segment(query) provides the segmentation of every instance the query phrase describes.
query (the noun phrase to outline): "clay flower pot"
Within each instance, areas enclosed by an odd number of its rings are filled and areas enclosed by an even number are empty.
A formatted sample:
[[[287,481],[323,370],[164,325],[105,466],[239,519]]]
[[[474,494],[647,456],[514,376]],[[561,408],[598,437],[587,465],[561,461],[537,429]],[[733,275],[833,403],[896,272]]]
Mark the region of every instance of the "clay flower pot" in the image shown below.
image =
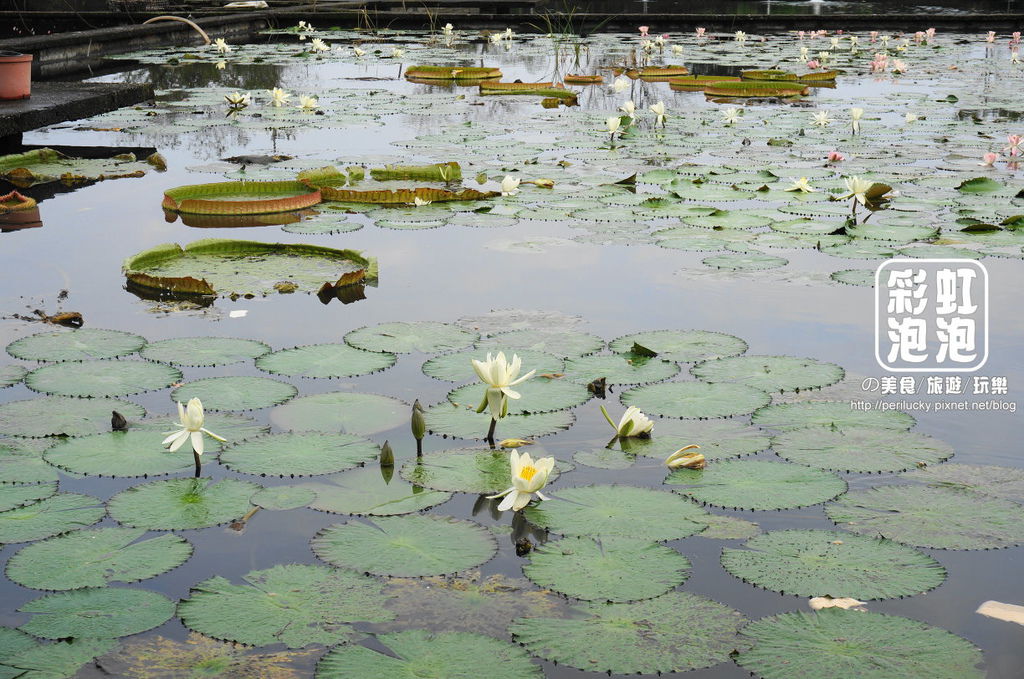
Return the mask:
[[[32,55],[10,51],[0,50],[0,100],[13,100],[29,98],[31,93],[31,73]]]

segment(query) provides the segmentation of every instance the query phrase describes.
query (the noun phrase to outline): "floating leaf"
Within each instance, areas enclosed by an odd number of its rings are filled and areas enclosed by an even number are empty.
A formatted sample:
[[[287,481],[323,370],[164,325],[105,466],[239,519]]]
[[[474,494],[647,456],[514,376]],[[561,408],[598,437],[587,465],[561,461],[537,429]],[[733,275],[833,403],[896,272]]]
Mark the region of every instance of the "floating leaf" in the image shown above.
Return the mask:
[[[626,406],[635,406],[645,413],[681,418],[718,418],[750,413],[768,404],[771,398],[763,391],[746,385],[725,383],[711,384],[692,382],[674,382],[641,386],[622,393],[620,399]]]
[[[266,433],[270,430],[270,427],[242,414],[230,413],[206,412],[204,419],[204,427],[224,438],[230,443],[234,443]],[[171,415],[151,415],[141,420],[131,422],[129,431],[150,431],[163,434],[161,440],[166,437],[167,432],[180,428],[177,414]],[[207,436],[205,440],[208,449],[219,449],[228,443],[219,442]]]
[[[46,451],[43,456],[47,462],[70,473],[97,476],[128,477],[155,476],[185,471],[193,466],[193,457],[187,454],[188,449],[171,454],[162,444],[167,432],[130,430],[111,432],[66,440],[58,443]],[[215,450],[218,443],[208,438]]]
[[[967,492],[975,492],[1014,501],[1020,503],[1024,503],[1024,470],[1016,468],[988,465],[972,465],[951,463],[924,467],[907,473],[903,477],[938,487]]]
[[[136,352],[147,343],[144,337],[121,331],[87,328],[73,330],[41,333],[16,340],[7,346],[7,352],[20,359],[52,362],[115,358]]]
[[[523,568],[524,574],[539,586],[551,589],[581,600],[622,602],[642,600],[660,596],[683,582],[689,576],[690,562],[674,549],[656,543],[631,537],[609,535],[598,538],[582,537],[570,537],[541,545],[531,553],[530,563]]]
[[[981,679],[986,674],[978,668],[982,660],[981,652],[968,641],[949,632],[911,619],[875,613],[829,608],[813,613],[802,612],[786,613],[755,621],[741,631],[741,636],[749,650],[741,649],[735,660],[740,666],[765,679],[791,679],[802,675],[819,679],[848,679],[855,676],[864,679],[888,679],[892,677],[928,677],[932,679]]]
[[[227,365],[257,358],[271,351],[268,345],[254,340],[220,337],[191,337],[168,339],[152,342],[145,346],[141,355],[147,359],[181,366],[204,367]]]
[[[111,638],[131,635],[157,627],[175,615],[175,604],[160,593],[139,589],[102,587],[76,590],[45,595],[27,603],[19,608],[19,612],[38,614],[19,627],[24,631],[43,638],[60,639],[71,637],[98,638]]]
[[[310,505],[313,509],[340,514],[386,516],[405,514],[421,511],[445,503],[452,497],[451,493],[427,489],[408,483],[396,477],[386,482],[379,469],[372,467],[365,467],[304,486],[316,492],[316,499]]]
[[[320,344],[281,350],[262,356],[256,360],[256,366],[264,371],[289,376],[296,376],[316,378],[349,377],[368,374],[390,368],[398,359],[393,353],[359,350],[344,344]]]
[[[27,679],[65,679],[75,676],[81,667],[96,657],[109,651],[117,645],[114,639],[74,639],[50,644],[33,644],[31,648],[24,648],[6,657],[0,655],[0,676],[13,678],[17,677]]]
[[[21,382],[28,372],[27,368],[17,365],[0,366],[0,388],[5,388]]]
[[[125,525],[156,530],[178,530],[204,528],[228,522],[241,517],[251,508],[250,499],[255,492],[262,488],[257,484],[230,478],[214,482],[208,478],[176,478],[148,483],[131,487],[113,496],[108,503],[109,514],[117,522]]]
[[[724,540],[748,539],[760,533],[759,524],[734,517],[709,514],[704,520],[708,524],[706,528],[698,534],[701,538]]]
[[[635,461],[635,456],[621,451],[609,448],[595,448],[576,452],[573,456],[573,461],[583,465],[603,469],[622,470],[631,467]]]
[[[6,574],[13,581],[25,587],[49,590],[66,590],[90,587],[102,587],[112,582],[135,582],[156,576],[177,567],[189,559],[193,550],[189,542],[170,533],[140,540],[147,530],[118,527],[104,527],[75,532],[55,537],[27,546],[11,557],[7,565]]]
[[[676,375],[679,371],[678,365],[668,361],[632,355],[593,355],[569,359],[566,363],[565,371],[568,379],[586,384],[603,377],[610,384],[644,384],[666,380]]]
[[[64,396],[110,397],[127,395],[164,388],[180,380],[183,374],[175,368],[162,364],[145,361],[98,360],[92,361],[58,363],[41,367],[29,373],[26,378],[26,385],[35,391]]]
[[[824,387],[840,381],[846,373],[839,365],[809,359],[796,358],[785,356],[760,356],[748,355],[713,360],[700,363],[691,368],[691,373],[700,380],[715,383],[725,382],[743,384],[770,392],[780,392]]]
[[[311,546],[318,557],[333,565],[373,574],[409,577],[446,574],[473,568],[489,560],[497,550],[494,539],[486,529],[472,522],[436,515],[409,515],[397,517],[374,517],[370,523],[352,521],[345,524],[334,524],[321,531],[312,539]]]
[[[438,379],[456,382],[476,381],[478,379],[472,367],[471,359],[484,360],[486,351],[473,349],[439,356],[425,362],[422,369],[425,374]],[[565,366],[563,360],[551,354],[534,350],[505,348],[497,350],[504,352],[509,361],[514,353],[521,358],[524,373],[533,370],[538,371],[536,375],[562,373]]]
[[[295,211],[314,206],[323,200],[319,192],[298,181],[239,181],[189,185],[165,190],[162,206],[165,210],[187,214],[206,215],[255,215]]]
[[[229,376],[231,377],[214,377],[197,380],[183,385],[172,391],[171,400],[180,403],[185,403],[193,398],[200,398],[205,408],[211,410],[247,410],[263,408],[281,404],[295,396],[299,391],[294,386],[277,380],[261,377]]]
[[[28,451],[22,451],[10,448],[5,445],[6,440],[0,439],[0,484],[36,484],[58,481],[59,473],[50,465],[45,462],[39,454]]]
[[[578,608],[589,617],[573,619],[523,618],[514,621],[509,628],[515,640],[539,657],[590,672],[605,672],[617,674],[679,672],[713,666],[727,660],[733,652],[748,647],[737,637],[737,632],[747,621],[739,612],[704,597],[676,590],[655,599],[635,603],[587,604]]]
[[[525,328],[497,334],[479,340],[475,346],[484,352],[490,352],[526,349],[543,352],[563,358],[576,357],[596,352],[604,347],[604,341],[597,336],[572,330],[551,331]]]
[[[114,399],[83,399],[54,396],[0,404],[0,434],[27,437],[66,436],[81,436],[110,430],[111,412],[115,410],[129,418],[141,417],[145,412],[142,407],[126,401]]]
[[[383,622],[392,619],[392,614],[385,609],[381,583],[371,578],[346,570],[311,565],[289,564],[250,572],[242,578],[246,584],[237,586],[219,575],[192,586],[189,597],[179,604],[178,613],[186,627],[211,637],[255,646],[281,643],[290,648],[300,648],[311,644],[332,645],[354,640],[360,636],[351,624],[358,621]]]
[[[529,654],[512,644],[478,634],[463,632],[429,632],[422,630],[408,631],[380,635],[375,639],[385,650],[375,650],[359,645],[341,646],[330,651],[318,664],[316,676],[320,679],[348,679],[356,677],[441,676],[451,679],[467,679],[484,676],[494,679],[525,679],[544,676],[541,668],[531,662]]]
[[[400,471],[402,477],[413,484],[443,491],[485,494],[495,494],[512,486],[509,452],[499,449],[464,448],[433,452],[404,464]],[[570,467],[564,463],[557,462],[549,477],[549,483],[558,478],[559,474]],[[536,459],[544,456],[544,449],[531,449],[531,456]]]
[[[913,486],[884,486],[849,493],[825,507],[828,517],[843,529],[862,534],[883,537],[914,546],[956,550],[995,549],[1013,546],[1024,542],[1024,508],[1010,501],[978,494],[967,494],[944,488]]]
[[[975,178],[963,181],[955,188],[963,193],[974,194],[981,194],[997,192],[1006,188],[1004,185],[987,177],[975,177]]]
[[[679,362],[692,362],[738,355],[747,351],[747,344],[740,338],[723,333],[698,330],[677,331],[673,330],[660,330],[627,335],[612,341],[610,345],[611,350],[620,353],[629,353],[633,344],[637,343],[656,352],[661,359]]]
[[[557,411],[575,407],[591,399],[593,395],[585,386],[564,380],[552,380],[535,378],[518,385],[514,389],[521,394],[521,398],[508,400],[508,414],[513,415],[524,415]],[[477,407],[486,392],[486,385],[478,383],[463,386],[449,392],[447,399],[455,405]]]
[[[353,468],[377,457],[381,449],[370,440],[351,434],[308,433],[276,433],[249,440],[227,448],[222,452],[219,459],[228,468],[242,473],[277,476],[308,476],[326,474]]]
[[[367,436],[391,429],[407,422],[409,415],[409,405],[397,399],[380,395],[343,392],[331,392],[296,399],[271,411],[270,418],[275,425],[286,430],[303,431],[339,432]]]
[[[706,258],[702,261],[705,265],[716,268],[737,271],[749,271],[779,268],[788,264],[788,260],[781,257],[753,252],[751,253],[732,253],[718,255]]]
[[[682,538],[697,533],[705,527],[702,520],[706,513],[697,505],[673,493],[638,487],[613,485],[593,485],[560,489],[551,493],[558,501],[545,502],[525,508],[524,515],[533,524],[563,535],[590,535],[599,536],[616,535],[658,541]]]
[[[802,507],[826,502],[845,492],[847,487],[845,481],[833,473],[803,466],[762,460],[721,460],[702,470],[678,469],[670,473],[665,482],[670,485],[684,487],[678,491],[700,502],[728,508],[758,510],[770,510]]]
[[[863,426],[818,426],[786,431],[772,439],[772,447],[780,457],[798,463],[829,470],[855,472],[894,472],[907,470],[921,464],[933,464],[947,460],[954,454],[952,447],[937,439],[914,432],[896,431]]]
[[[753,424],[770,429],[784,431],[813,426],[839,427],[864,426],[892,430],[908,430],[915,424],[914,418],[906,413],[894,410],[861,410],[853,409],[849,401],[809,401],[796,403],[786,403],[767,406],[756,411],[752,417]]]
[[[104,509],[101,501],[91,496],[69,493],[61,493],[30,505],[0,513],[0,543],[15,543],[32,541],[84,528],[98,522],[104,515]]]
[[[253,495],[251,499],[252,504],[261,508],[274,511],[289,510],[307,506],[316,499],[316,494],[311,488],[292,486],[277,486],[264,488]]]
[[[474,342],[478,338],[477,334],[447,323],[431,322],[393,322],[353,330],[345,335],[345,342],[354,347],[370,351],[381,352],[407,353],[415,351],[426,353],[433,353],[461,349]]]
[[[828,595],[834,598],[847,597],[865,600],[912,596],[938,587],[946,578],[946,571],[935,559],[919,551],[891,541],[831,531],[805,530],[785,530],[766,533],[752,538],[739,549],[723,548],[722,566],[734,576],[754,585],[785,594],[808,597]]]
[[[475,407],[458,407],[446,402],[426,408],[425,415],[428,431],[434,434],[467,439],[483,439],[487,432],[491,418],[489,412],[475,413]],[[575,418],[569,409],[553,412],[525,415],[511,415],[502,419],[498,425],[497,430],[502,437],[534,438],[556,433],[572,426]]]
[[[9,485],[0,486],[0,512],[31,504],[53,496],[57,490],[57,481],[42,484],[13,486]]]
[[[700,446],[700,452],[708,461],[752,454],[767,449],[770,445],[771,438],[764,431],[733,420],[672,420],[664,419],[656,422],[650,438],[631,437],[618,440],[619,447],[628,453],[647,456],[662,460],[677,450],[691,444]]]

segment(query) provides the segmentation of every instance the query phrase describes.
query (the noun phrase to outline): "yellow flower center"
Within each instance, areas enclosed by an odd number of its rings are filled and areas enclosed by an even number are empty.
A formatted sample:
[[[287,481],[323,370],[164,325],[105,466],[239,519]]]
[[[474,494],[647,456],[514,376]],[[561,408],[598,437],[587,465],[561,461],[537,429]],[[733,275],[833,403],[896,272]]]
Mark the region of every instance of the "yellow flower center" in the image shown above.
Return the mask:
[[[537,469],[532,466],[526,466],[521,469],[519,474],[521,478],[527,481],[531,480],[533,476],[537,473]]]

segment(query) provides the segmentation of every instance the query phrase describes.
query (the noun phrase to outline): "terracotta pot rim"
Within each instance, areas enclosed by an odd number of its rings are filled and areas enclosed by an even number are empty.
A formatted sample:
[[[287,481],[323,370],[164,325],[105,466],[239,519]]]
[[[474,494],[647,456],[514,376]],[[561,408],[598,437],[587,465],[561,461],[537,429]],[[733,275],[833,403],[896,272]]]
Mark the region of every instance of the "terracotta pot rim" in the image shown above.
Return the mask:
[[[0,50],[0,62],[16,62],[30,61],[33,59],[33,55],[20,53],[15,51],[5,50]]]

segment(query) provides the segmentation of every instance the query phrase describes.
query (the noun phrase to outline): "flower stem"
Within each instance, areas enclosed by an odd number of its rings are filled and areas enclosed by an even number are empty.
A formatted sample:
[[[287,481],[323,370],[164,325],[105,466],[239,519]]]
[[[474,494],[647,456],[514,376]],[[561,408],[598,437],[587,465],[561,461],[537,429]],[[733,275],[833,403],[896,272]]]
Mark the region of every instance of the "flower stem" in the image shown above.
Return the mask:
[[[423,455],[422,444],[422,439],[416,439],[416,449],[417,447],[416,454],[418,459],[421,459]]]
[[[201,474],[201,457],[197,451],[193,450],[194,459],[195,463],[195,478],[200,478]]]
[[[494,439],[494,435],[497,423],[496,419],[492,418],[489,427],[487,435],[486,440],[493,449],[495,443]]]

